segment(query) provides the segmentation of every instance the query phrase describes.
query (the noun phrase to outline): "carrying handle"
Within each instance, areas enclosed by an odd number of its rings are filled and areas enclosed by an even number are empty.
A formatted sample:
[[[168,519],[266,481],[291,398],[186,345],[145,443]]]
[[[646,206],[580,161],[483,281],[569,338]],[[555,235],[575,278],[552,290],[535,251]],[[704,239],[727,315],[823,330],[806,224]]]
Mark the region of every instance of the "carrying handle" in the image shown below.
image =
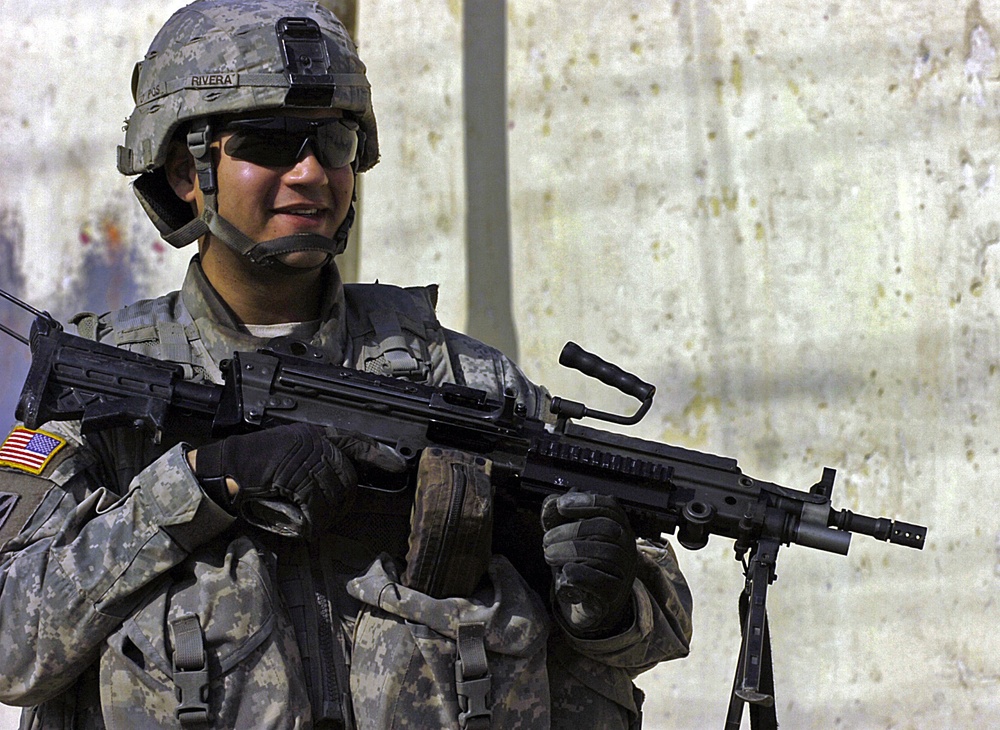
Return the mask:
[[[559,357],[559,363],[564,366],[575,369],[641,401],[641,405],[637,412],[631,416],[622,416],[588,408],[584,404],[556,397],[552,399],[550,410],[562,419],[577,419],[587,417],[623,425],[632,425],[639,422],[650,409],[656,387],[585,350],[577,344],[571,341],[566,343]]]

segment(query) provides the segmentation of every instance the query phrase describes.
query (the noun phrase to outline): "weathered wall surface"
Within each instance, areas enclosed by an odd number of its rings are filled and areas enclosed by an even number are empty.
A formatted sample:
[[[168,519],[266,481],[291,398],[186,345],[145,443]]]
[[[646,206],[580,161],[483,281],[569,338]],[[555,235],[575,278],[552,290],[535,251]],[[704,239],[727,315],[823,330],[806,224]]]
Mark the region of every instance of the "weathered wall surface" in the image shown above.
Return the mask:
[[[80,310],[107,311],[182,278],[188,254],[177,254],[160,239],[115,168],[115,148],[123,139],[123,122],[132,110],[130,91],[131,70],[166,17],[183,3],[134,3],[118,0],[88,4],[34,0],[16,3],[0,0],[0,129],[0,284],[63,319]],[[8,427],[16,398],[12,385],[22,380],[28,362],[23,348],[4,337],[0,344],[0,367],[18,374],[0,394],[0,429]],[[13,317],[14,310],[5,304],[0,312]],[[29,319],[15,320],[26,329]]]
[[[1000,724],[1000,642],[994,631],[1000,575],[1000,499],[993,481],[1000,465],[998,310],[1000,299],[1000,219],[996,186],[1000,8],[997,0],[809,3],[699,0],[548,3],[509,1],[509,112],[515,315],[525,370],[556,393],[620,411],[632,405],[555,364],[560,345],[569,338],[659,385],[659,400],[635,434],[740,458],[744,472],[806,490],[828,465],[839,469],[835,505],[930,525],[929,544],[919,553],[857,537],[847,559],[794,546],[783,550],[770,596],[779,718],[790,728],[988,727]],[[0,2],[0,282],[61,316],[81,308],[107,309],[122,300],[164,289],[178,282],[188,254],[165,251],[112,167],[132,66],[160,22],[180,3],[92,2]],[[460,46],[461,2],[371,0],[360,5],[359,40],[375,88],[383,161],[365,180],[360,278],[443,285],[441,318],[459,329],[465,324]],[[697,601],[693,656],[644,675],[649,729],[721,727],[739,641],[735,607],[742,576],[727,541],[714,541],[701,552],[680,552]],[[4,373],[24,359],[19,349],[2,346]]]
[[[666,2],[511,3],[509,36],[511,161],[516,318],[524,367],[556,392],[622,410],[630,405],[554,364],[563,340],[573,339],[659,385],[658,403],[635,433],[738,457],[745,472],[805,490],[827,465],[839,469],[836,504],[865,513],[905,517],[931,525],[929,546],[922,554],[857,538],[847,559],[794,547],[783,551],[771,597],[780,718],[790,727],[912,728],[986,725],[1000,721],[998,643],[988,628],[997,615],[997,415],[997,134],[997,3],[743,3],[690,1]],[[390,216],[366,219],[362,272],[408,283],[445,280],[445,314],[461,325],[463,295],[455,288],[462,215],[454,172],[460,161],[457,3],[373,4],[360,18],[374,78],[390,87],[380,98],[386,161],[367,181],[366,200],[374,208],[416,204],[402,223]],[[735,604],[741,576],[727,543],[680,555],[697,597],[693,656],[645,676],[650,728],[722,726],[738,640]],[[402,74],[388,48],[399,48],[417,77]]]

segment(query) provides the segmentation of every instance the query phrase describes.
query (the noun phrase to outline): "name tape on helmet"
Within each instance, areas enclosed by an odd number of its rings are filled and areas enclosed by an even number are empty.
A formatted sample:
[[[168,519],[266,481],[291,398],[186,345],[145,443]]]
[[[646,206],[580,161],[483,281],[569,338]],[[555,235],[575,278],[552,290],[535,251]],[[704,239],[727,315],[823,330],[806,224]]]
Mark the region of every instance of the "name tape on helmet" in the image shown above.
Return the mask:
[[[210,73],[208,74],[195,75],[190,78],[188,88],[217,88],[234,87],[239,85],[239,73]]]
[[[236,72],[220,71],[210,71],[191,75],[165,82],[161,82],[139,91],[136,99],[137,105],[143,105],[174,92],[186,89],[234,88],[241,85],[241,74]],[[261,75],[242,76],[244,85],[248,85],[247,81],[252,81]],[[269,75],[265,81],[270,82],[260,85],[275,85]]]

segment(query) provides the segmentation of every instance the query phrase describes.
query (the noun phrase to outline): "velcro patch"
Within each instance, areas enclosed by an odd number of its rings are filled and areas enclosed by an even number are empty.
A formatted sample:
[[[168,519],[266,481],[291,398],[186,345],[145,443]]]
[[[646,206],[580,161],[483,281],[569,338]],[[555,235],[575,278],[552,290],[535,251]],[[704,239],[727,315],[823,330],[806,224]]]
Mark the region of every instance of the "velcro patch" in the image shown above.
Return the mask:
[[[67,443],[64,439],[56,435],[44,431],[28,429],[18,425],[12,431],[0,447],[0,465],[7,466],[27,472],[34,475],[39,475],[55,455]]]

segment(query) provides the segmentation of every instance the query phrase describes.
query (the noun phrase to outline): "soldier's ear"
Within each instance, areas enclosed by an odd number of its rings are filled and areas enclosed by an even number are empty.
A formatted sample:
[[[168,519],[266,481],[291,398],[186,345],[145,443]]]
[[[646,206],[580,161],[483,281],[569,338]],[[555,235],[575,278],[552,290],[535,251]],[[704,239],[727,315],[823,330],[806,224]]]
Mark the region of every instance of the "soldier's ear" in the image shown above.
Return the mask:
[[[167,158],[164,168],[168,182],[178,197],[183,201],[191,204],[195,203],[197,175],[193,157],[187,146],[176,140],[171,142],[168,148]]]

